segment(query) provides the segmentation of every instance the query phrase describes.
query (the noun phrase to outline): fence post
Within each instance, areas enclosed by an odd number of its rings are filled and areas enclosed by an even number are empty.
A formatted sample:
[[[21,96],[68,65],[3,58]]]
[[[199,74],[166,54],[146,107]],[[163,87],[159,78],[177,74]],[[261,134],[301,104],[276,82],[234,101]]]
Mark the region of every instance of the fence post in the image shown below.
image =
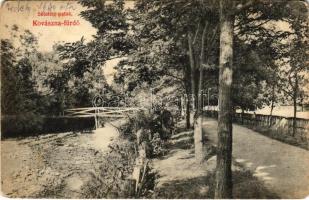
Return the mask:
[[[97,129],[97,112],[95,107],[95,129]]]

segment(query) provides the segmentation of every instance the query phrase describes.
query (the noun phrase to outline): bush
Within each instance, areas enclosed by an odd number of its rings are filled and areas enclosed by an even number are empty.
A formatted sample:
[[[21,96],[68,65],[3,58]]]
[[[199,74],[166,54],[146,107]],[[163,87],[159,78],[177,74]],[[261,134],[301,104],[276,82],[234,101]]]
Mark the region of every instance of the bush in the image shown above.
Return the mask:
[[[161,155],[163,151],[161,149],[163,143],[158,134],[154,134],[155,136],[150,142],[149,137],[151,133],[157,130],[155,124],[157,122],[153,114],[145,112],[140,112],[128,120],[128,122],[120,127],[121,136],[118,140],[114,141],[112,145],[109,146],[110,150],[104,157],[104,161],[97,171],[93,172],[90,176],[93,178],[82,188],[82,193],[85,195],[84,198],[134,198],[149,197],[152,195],[151,191],[154,188],[156,175],[148,165],[147,165],[141,173],[143,178],[140,181],[137,192],[133,196],[128,189],[133,170],[138,154],[138,146],[144,144],[151,147],[149,152],[153,153],[152,149],[155,149],[155,155]],[[142,128],[140,139],[142,140],[138,145],[138,138],[136,132]]]
[[[82,189],[82,193],[85,195],[84,198],[128,198],[127,190],[126,186],[128,177],[132,174],[134,164],[137,152],[135,152],[134,143],[124,140],[119,140],[115,141],[112,145],[109,146],[110,150],[104,157],[105,160],[100,167],[99,170],[91,174],[91,179]]]
[[[170,111],[157,109],[158,110],[152,111],[141,111],[139,112],[133,117],[129,119],[128,123],[121,128],[125,134],[132,133],[136,133],[138,130],[143,129],[143,134],[149,134],[141,136],[144,138],[148,138],[152,139],[153,138],[155,133],[159,133],[160,137],[160,138],[165,140],[169,138],[171,135],[171,131],[169,131],[173,129],[173,124],[166,123],[167,121],[165,118],[164,114],[169,113],[169,112]],[[136,135],[126,135],[126,137],[131,139],[132,140],[133,140],[137,139]]]
[[[136,197],[145,199],[144,198],[148,199],[153,197],[153,191],[155,187],[156,184],[155,183],[156,178],[158,178],[158,173],[155,171],[148,165],[145,168],[145,173],[143,170],[144,177],[139,186],[138,191]]]
[[[158,133],[155,133],[154,136],[150,142],[151,147],[152,151],[152,157],[157,157],[165,155],[167,152],[166,142],[164,142],[164,141],[160,139],[160,137]]]

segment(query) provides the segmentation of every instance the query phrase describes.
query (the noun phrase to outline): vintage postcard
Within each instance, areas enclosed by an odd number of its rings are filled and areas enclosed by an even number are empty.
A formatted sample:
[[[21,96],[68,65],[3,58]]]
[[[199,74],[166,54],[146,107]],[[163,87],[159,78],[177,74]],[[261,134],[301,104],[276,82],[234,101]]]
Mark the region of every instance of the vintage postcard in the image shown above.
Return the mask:
[[[48,0],[2,0],[0,9],[1,71],[1,194],[4,198],[95,199],[284,199],[302,199],[309,197],[309,0],[72,0],[68,1]]]

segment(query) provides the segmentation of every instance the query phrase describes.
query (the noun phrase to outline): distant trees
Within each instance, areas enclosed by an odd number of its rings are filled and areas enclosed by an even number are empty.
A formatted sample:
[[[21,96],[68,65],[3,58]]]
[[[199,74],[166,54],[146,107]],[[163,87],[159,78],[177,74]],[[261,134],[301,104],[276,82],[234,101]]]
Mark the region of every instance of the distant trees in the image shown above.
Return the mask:
[[[18,35],[15,35],[18,30],[18,26],[13,26],[11,30],[12,30],[13,38],[12,40],[6,39],[1,39],[1,68],[2,80],[1,89],[2,97],[6,97],[1,99],[1,109],[3,115],[20,115],[33,114],[39,112],[39,108],[36,103],[39,101],[40,97],[39,93],[36,88],[36,83],[33,77],[33,70],[35,67],[35,63],[32,62],[30,55],[34,56],[38,55],[35,48],[36,44],[36,38],[31,32],[27,30],[23,32]],[[20,47],[15,47],[15,43],[19,43]]]
[[[13,132],[7,132],[4,130],[10,130],[9,127],[15,127],[15,131],[26,135],[25,130],[33,130],[40,127],[42,120],[39,116],[46,105],[37,87],[37,82],[35,78],[36,63],[32,61],[37,58],[39,55],[36,49],[36,43],[37,39],[30,31],[24,30],[20,30],[16,25],[11,28],[12,37],[9,39],[1,39],[1,113],[2,117],[1,121],[2,131],[2,138],[18,134]]]
[[[14,114],[14,107],[18,100],[16,96],[18,93],[16,85],[17,71],[15,67],[14,66],[16,62],[15,51],[15,50],[11,42],[7,39],[3,39],[2,41],[1,39],[1,82],[2,80],[1,88],[1,96],[7,98],[1,98],[1,106],[2,114]]]
[[[100,95],[103,87],[107,85],[105,78],[103,75],[102,65],[104,64],[104,58],[98,58],[96,54],[93,51],[92,47],[93,43],[86,44],[83,38],[80,39],[82,40],[71,43],[57,44],[55,47],[55,52],[59,57],[59,61],[62,67],[58,72],[48,77],[47,81],[52,91],[57,99],[58,106],[61,113],[64,108],[73,107],[87,107],[92,106],[92,100],[96,95]]]
[[[309,59],[309,31],[308,10],[308,6],[303,6],[307,4],[300,2],[295,2],[292,5],[291,13],[295,15],[295,17],[287,19],[292,30],[292,34],[289,41],[286,45],[287,58],[285,68],[281,70],[281,78],[282,90],[286,96],[292,100],[293,104],[293,137],[296,133],[296,119],[297,105],[302,104],[303,99],[306,97],[305,91],[304,90],[307,83],[308,85],[308,80],[305,75],[308,74],[309,67],[308,63]]]

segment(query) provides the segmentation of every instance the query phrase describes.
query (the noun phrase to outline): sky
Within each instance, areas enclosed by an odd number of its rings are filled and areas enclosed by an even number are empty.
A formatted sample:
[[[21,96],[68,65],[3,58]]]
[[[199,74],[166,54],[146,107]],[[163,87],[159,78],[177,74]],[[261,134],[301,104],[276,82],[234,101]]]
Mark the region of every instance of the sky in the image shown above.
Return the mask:
[[[96,30],[90,23],[79,16],[80,12],[85,9],[75,1],[6,1],[1,3],[1,0],[0,1],[1,5],[0,12],[0,38],[10,38],[10,32],[6,25],[10,27],[15,24],[22,30],[28,29],[38,37],[38,50],[42,52],[47,52],[52,50],[52,46],[57,42],[73,42],[79,40],[83,37],[88,41],[92,40],[92,36],[96,34]],[[43,21],[47,20],[49,21],[68,20],[73,21],[78,19],[81,25],[75,26],[33,26],[33,20]],[[119,58],[105,63],[104,68],[104,72],[107,76],[108,83],[112,81],[113,73],[116,71],[112,68],[119,62]],[[45,16],[38,16],[38,12],[44,12],[46,13],[51,12],[71,12],[72,16],[59,17]],[[133,7],[133,1],[127,1],[124,7]]]
[[[77,3],[78,2],[71,1],[69,7],[67,7],[71,9],[65,9],[66,10],[70,10],[73,16],[65,17],[40,17],[36,14],[43,9],[38,8],[43,1],[5,1],[1,7],[0,11],[0,38],[10,38],[9,32],[5,25],[11,26],[11,25],[15,24],[22,29],[28,29],[38,37],[39,41],[39,51],[51,51],[54,43],[61,41],[71,42],[79,40],[83,35],[86,40],[91,41],[92,35],[96,34],[96,29],[91,26],[91,24],[80,17],[79,14],[84,8]],[[81,25],[77,26],[36,26],[32,26],[33,20],[45,21],[46,20],[79,20]],[[64,9],[60,10],[61,6],[66,6],[69,1],[45,1],[43,2],[50,3],[57,9],[54,11],[59,12],[64,10]],[[24,10],[21,10],[22,7],[28,8]]]
[[[92,35],[96,35],[96,29],[92,27],[90,23],[79,16],[80,12],[86,8],[83,7],[75,1],[5,1],[2,5],[0,9],[0,38],[9,38],[10,36],[8,31],[5,27],[6,24],[10,26],[14,24],[18,25],[21,29],[28,29],[32,32],[39,37],[39,51],[51,51],[52,47],[55,42],[64,41],[69,42],[78,41],[83,35],[87,42],[92,39]],[[33,26],[33,20],[45,21],[46,20],[79,20],[81,25],[77,26]],[[73,16],[60,17],[56,17],[46,16],[42,17],[38,16],[38,11],[43,11],[48,12],[47,7],[54,8],[54,12],[70,11]],[[125,5],[127,7],[133,7],[133,2],[128,0]],[[46,11],[41,7],[42,3],[45,3]]]

